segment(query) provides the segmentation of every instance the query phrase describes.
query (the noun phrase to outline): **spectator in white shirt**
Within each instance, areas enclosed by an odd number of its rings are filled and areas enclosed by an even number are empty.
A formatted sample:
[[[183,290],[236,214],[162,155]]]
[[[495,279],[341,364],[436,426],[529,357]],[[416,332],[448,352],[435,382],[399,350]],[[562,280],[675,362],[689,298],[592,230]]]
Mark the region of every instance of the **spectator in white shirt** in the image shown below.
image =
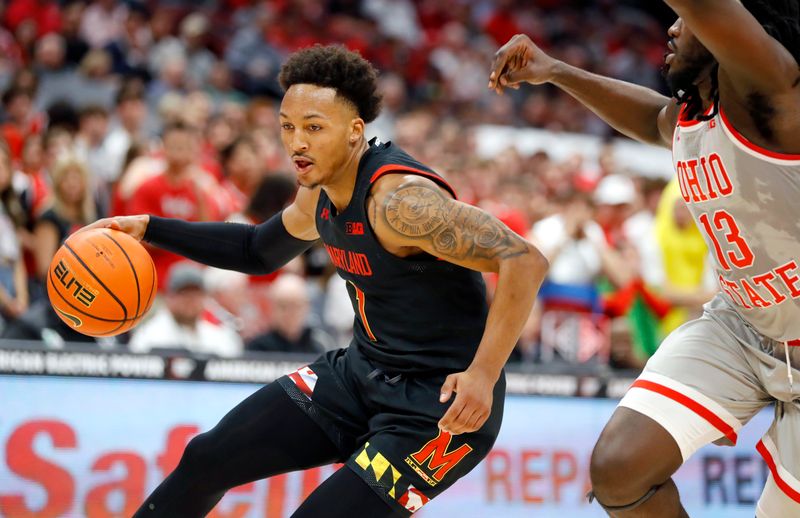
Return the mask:
[[[630,280],[630,276],[619,253],[608,244],[602,228],[593,220],[594,202],[587,193],[576,191],[568,194],[561,201],[561,210],[556,214],[542,220],[535,224],[529,237],[539,247],[550,262],[550,268],[545,282],[539,294],[546,307],[551,299],[559,306],[591,311],[600,311],[600,301],[595,284],[603,274],[616,286],[625,286]],[[600,204],[610,200],[599,199]]]
[[[134,330],[129,346],[130,351],[144,353],[156,348],[183,349],[195,353],[229,357],[238,356],[242,350],[242,341],[236,332],[220,324],[211,322],[203,318],[204,309],[207,295],[203,279],[203,270],[197,265],[185,261],[174,265],[170,270],[163,306],[157,310],[155,314]]]

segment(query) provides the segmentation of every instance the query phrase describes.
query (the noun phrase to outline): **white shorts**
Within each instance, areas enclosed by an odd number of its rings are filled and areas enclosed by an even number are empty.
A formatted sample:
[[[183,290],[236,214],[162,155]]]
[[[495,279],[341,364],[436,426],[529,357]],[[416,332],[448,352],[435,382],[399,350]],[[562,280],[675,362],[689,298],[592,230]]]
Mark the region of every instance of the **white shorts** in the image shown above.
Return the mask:
[[[765,406],[775,403],[775,418],[770,428],[756,447],[771,471],[756,510],[757,518],[781,518],[800,515],[800,371],[793,369],[794,384],[791,390],[785,359],[785,345],[765,337],[754,330],[742,319],[720,294],[705,306],[704,316],[683,325],[668,336],[619,404],[652,418],[669,432],[676,441],[685,462],[696,450],[709,443],[735,445],[739,429]],[[790,347],[791,362],[794,367],[800,366],[800,347]]]

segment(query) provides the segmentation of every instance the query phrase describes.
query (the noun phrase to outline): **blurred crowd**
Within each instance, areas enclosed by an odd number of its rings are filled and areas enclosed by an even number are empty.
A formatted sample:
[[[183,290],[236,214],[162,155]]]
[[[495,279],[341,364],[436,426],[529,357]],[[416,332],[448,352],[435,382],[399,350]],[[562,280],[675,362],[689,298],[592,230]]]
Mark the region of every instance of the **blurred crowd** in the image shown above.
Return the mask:
[[[378,67],[385,109],[367,133],[396,143],[449,179],[463,201],[482,206],[539,246],[551,261],[551,271],[512,359],[523,362],[593,362],[636,368],[654,351],[663,335],[696,312],[717,288],[706,263],[707,251],[683,204],[678,185],[626,170],[610,145],[591,163],[578,151],[566,160],[556,160],[543,151],[525,157],[511,148],[488,160],[477,155],[473,127],[486,123],[613,136],[611,129],[569,97],[552,88],[525,89],[499,97],[485,89],[493,52],[516,32],[525,32],[554,56],[590,70],[663,90],[659,70],[665,46],[665,24],[632,2],[597,1],[429,0],[158,0],[8,0],[0,13],[0,89],[3,93],[0,151],[0,337],[44,339],[52,345],[91,339],[70,331],[49,309],[44,282],[53,253],[72,232],[102,216],[146,213],[189,220],[260,223],[291,203],[296,188],[278,136],[277,108],[281,94],[276,78],[282,60],[292,51],[314,43],[342,43],[360,52]],[[349,343],[354,313],[346,291],[323,248],[317,246],[275,274],[259,277],[201,267],[168,253],[150,248],[159,278],[159,296],[148,318],[129,334],[97,342],[103,347],[128,347],[135,352],[170,347],[230,357],[250,351],[322,351]]]

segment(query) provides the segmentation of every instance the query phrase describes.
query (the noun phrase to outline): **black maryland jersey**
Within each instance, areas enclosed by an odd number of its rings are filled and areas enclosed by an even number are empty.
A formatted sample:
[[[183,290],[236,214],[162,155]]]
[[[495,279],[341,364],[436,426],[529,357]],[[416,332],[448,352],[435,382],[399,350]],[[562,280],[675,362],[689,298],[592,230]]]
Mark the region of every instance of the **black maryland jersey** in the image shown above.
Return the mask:
[[[428,177],[453,192],[444,180],[396,146],[373,139],[360,161],[352,198],[347,208],[338,214],[325,192],[321,191],[316,212],[316,225],[325,247],[340,276],[347,282],[348,291],[356,314],[354,329],[355,342],[365,355],[389,371],[409,373],[459,371],[466,369],[471,362],[483,334],[488,310],[485,295],[485,287],[481,274],[426,254],[405,258],[401,258],[387,252],[379,243],[373,233],[366,214],[366,201],[373,183],[383,175],[392,173],[413,174]]]

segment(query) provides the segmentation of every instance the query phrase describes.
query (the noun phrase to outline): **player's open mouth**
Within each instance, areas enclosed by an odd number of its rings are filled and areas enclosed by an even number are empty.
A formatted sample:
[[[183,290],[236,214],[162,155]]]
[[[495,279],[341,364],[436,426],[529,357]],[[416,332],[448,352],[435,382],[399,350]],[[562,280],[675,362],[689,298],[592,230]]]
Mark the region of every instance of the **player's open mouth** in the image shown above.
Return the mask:
[[[672,40],[667,42],[668,51],[664,55],[664,61],[667,65],[671,63],[675,56],[676,48]]]
[[[305,158],[299,157],[294,157],[293,161],[296,172],[300,174],[304,174],[308,172],[313,165],[312,161]]]

